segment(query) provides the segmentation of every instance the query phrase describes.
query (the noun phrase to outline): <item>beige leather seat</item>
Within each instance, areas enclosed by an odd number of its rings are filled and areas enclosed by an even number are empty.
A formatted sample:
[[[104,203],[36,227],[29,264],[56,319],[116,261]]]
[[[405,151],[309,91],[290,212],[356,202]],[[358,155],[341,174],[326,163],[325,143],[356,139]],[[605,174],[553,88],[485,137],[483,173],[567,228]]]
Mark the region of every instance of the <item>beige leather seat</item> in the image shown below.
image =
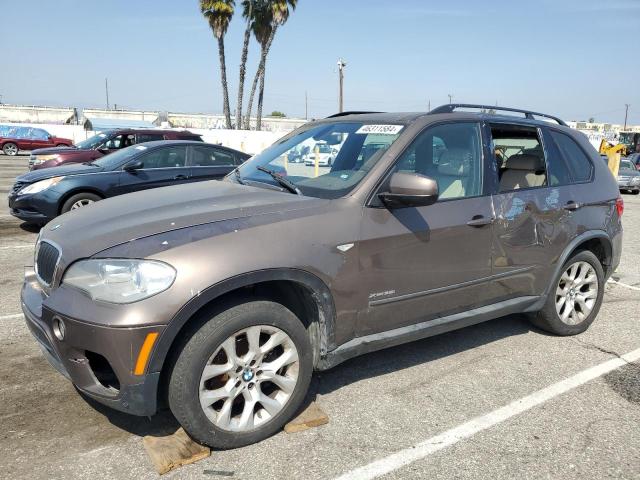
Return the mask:
[[[438,173],[437,180],[439,192],[439,198],[443,199],[464,197],[466,192],[466,184],[471,168],[471,153],[468,149],[453,148],[445,151],[440,158],[438,166]]]
[[[505,168],[500,179],[500,191],[509,191],[524,188],[544,186],[546,178],[544,164],[543,160],[536,155],[526,154],[519,154],[511,157],[506,161]]]

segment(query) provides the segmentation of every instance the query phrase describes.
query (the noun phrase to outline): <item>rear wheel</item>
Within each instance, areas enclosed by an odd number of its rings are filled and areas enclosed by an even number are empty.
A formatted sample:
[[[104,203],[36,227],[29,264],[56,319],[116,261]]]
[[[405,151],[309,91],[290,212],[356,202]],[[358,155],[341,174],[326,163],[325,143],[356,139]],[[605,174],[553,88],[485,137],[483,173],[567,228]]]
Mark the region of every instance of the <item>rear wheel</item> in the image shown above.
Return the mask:
[[[95,194],[87,192],[81,192],[70,197],[65,201],[61,209],[61,213],[65,213],[69,211],[87,206],[97,201],[101,200],[101,197]]]
[[[3,146],[3,150],[4,154],[9,156],[13,156],[17,155],[19,150],[16,144],[14,143],[8,142]]]
[[[254,301],[235,306],[214,316],[188,339],[178,357],[169,378],[168,395],[170,409],[186,431],[197,440],[212,447],[226,449],[239,447],[260,441],[276,433],[294,415],[304,399],[312,374],[312,354],[306,330],[298,318],[284,306],[270,301]]]
[[[604,293],[604,270],[599,260],[591,251],[580,251],[572,256],[563,266],[559,275],[555,278],[544,308],[532,317],[532,323],[544,330],[559,335],[573,335],[584,332],[591,325],[598,313],[601,305]]]

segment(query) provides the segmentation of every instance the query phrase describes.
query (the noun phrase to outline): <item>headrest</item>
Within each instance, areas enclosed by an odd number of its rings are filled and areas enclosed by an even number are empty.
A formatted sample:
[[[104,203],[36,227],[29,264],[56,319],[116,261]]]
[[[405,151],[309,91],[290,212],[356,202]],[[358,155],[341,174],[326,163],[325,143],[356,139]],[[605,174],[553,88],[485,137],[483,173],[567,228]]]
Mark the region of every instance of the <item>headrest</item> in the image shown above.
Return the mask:
[[[527,154],[517,154],[519,155],[514,155],[508,158],[505,165],[505,169],[516,170],[522,170],[538,172],[540,171],[544,171],[544,165],[542,159],[535,155]]]
[[[438,167],[438,172],[444,175],[463,177],[469,175],[471,163],[471,153],[469,150],[461,148],[452,148],[443,152],[439,160]]]

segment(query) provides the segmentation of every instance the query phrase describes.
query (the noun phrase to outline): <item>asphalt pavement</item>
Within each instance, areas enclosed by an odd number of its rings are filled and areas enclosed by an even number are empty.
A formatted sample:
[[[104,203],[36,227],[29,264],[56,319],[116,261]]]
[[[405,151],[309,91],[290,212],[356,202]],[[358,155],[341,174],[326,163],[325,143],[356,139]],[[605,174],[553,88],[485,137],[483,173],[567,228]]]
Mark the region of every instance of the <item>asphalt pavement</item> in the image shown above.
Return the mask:
[[[320,406],[329,414],[329,424],[297,434],[280,433],[262,443],[231,451],[214,451],[209,459],[172,471],[165,478],[218,478],[212,471],[233,472],[233,478],[264,480],[286,478],[323,479],[364,478],[367,471],[384,478],[477,479],[594,479],[611,478],[640,479],[640,362],[623,356],[640,348],[640,196],[625,195],[623,261],[607,289],[600,315],[587,333],[574,337],[557,338],[533,328],[523,316],[515,315],[357,358],[316,376],[314,383]],[[0,212],[0,477],[19,479],[114,478],[157,478],[142,446],[142,436],[173,432],[177,424],[167,411],[151,418],[133,417],[110,410],[81,397],[72,385],[47,364],[20,315],[19,292],[25,265],[31,265],[37,231],[10,216],[4,200]],[[28,156],[0,157],[0,193],[6,197],[15,176],[25,171]],[[596,376],[583,373],[612,361],[617,362],[611,370],[598,370]]]

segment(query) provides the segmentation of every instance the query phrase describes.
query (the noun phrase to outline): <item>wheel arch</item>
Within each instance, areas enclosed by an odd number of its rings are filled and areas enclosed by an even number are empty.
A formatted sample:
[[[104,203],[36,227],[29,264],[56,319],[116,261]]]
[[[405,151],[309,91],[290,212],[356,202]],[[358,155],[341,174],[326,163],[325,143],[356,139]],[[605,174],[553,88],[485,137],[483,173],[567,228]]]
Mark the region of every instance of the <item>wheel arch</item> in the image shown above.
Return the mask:
[[[335,308],[330,289],[319,277],[306,271],[295,269],[269,269],[242,274],[216,284],[203,291],[188,302],[176,313],[160,336],[150,359],[149,372],[164,372],[170,362],[171,357],[176,354],[180,347],[182,339],[203,320],[199,314],[219,304],[221,310],[245,298],[273,300],[283,304],[293,311],[307,327],[314,350],[314,366],[318,362],[321,356],[335,347]]]
[[[605,277],[610,276],[610,271],[613,253],[613,247],[612,242],[608,234],[604,231],[590,231],[582,234],[573,239],[565,249],[562,254],[558,259],[553,274],[552,279],[558,275],[560,270],[568,259],[575,253],[579,251],[585,250],[592,251],[600,261],[605,272]],[[550,285],[545,293],[548,294],[552,286],[550,281]]]
[[[83,187],[85,186],[72,189],[67,192],[59,199],[57,209],[58,215],[62,214],[62,208],[64,204],[68,199],[74,195],[81,193],[90,193],[94,194],[98,196],[102,199],[105,199],[106,197],[104,193],[98,189],[91,187]]]

